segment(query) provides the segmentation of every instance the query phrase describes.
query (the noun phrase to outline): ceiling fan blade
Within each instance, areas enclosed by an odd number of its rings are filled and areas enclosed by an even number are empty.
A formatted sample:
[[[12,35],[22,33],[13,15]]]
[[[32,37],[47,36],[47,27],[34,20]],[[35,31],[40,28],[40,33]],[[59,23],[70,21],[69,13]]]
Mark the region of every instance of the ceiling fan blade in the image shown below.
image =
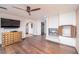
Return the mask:
[[[40,8],[35,8],[37,9],[33,9],[30,11],[36,11],[42,9]]]
[[[0,7],[2,9],[6,9],[8,8],[2,7]]]
[[[20,10],[24,10],[24,11],[26,10],[18,7],[13,6],[13,8],[19,9]]]

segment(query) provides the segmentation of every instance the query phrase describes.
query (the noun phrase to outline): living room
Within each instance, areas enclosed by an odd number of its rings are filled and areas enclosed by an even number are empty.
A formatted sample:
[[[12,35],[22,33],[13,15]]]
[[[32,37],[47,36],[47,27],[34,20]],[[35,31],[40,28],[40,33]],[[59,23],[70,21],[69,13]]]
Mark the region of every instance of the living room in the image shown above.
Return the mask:
[[[21,32],[21,34],[20,38],[25,40],[27,41],[24,41],[28,43],[29,41],[33,46],[33,44],[37,45],[35,44],[40,43],[36,46],[39,46],[39,49],[37,50],[43,50],[45,52],[41,52],[41,51],[40,52],[36,51],[38,52],[34,51],[37,49],[35,49],[31,52],[27,52],[31,54],[32,53],[43,53],[45,54],[50,53],[54,54],[54,53],[58,54],[58,53],[62,54],[69,53],[78,53],[77,44],[76,46],[77,42],[76,44],[77,38],[77,32],[76,27],[78,26],[77,23],[78,14],[79,10],[78,12],[79,8],[78,10],[79,5],[78,4],[74,5],[76,4],[67,5],[69,4],[66,5],[62,4],[63,5],[59,4],[60,5],[56,4],[57,5],[53,4],[32,4],[34,5],[30,4],[29,5],[27,4],[6,4],[8,5],[4,4],[1,4],[0,7],[0,18],[1,18],[0,20],[2,20],[3,17],[4,21],[2,22],[5,22],[6,19],[11,20],[16,20],[20,21],[19,23],[19,27],[15,28],[17,27],[13,28],[11,25],[10,27],[6,27],[9,22],[4,26],[1,25],[3,24],[1,21],[0,24],[1,22],[0,35],[0,40],[1,38],[0,43],[2,46],[3,42],[3,33],[8,32]],[[59,47],[61,48],[61,50],[57,50],[55,51],[51,48],[54,48],[49,46],[54,46],[49,44],[49,43],[44,42],[43,43],[43,39],[53,43],[58,44],[56,45],[60,45],[56,48],[60,48]],[[12,44],[5,47],[7,48],[3,47],[6,49],[10,49],[8,48],[12,45],[15,45],[15,43]],[[27,11],[27,7],[29,6],[31,10],[29,11],[31,12]],[[64,48],[71,48],[66,50],[66,51],[62,48],[66,47]],[[43,48],[41,49],[40,49],[40,45]],[[28,49],[25,48],[26,52]],[[62,45],[66,45],[67,46],[62,46]],[[62,51],[63,52],[58,52],[58,51]],[[21,52],[17,52],[15,53],[19,53]],[[33,42],[30,42],[31,40]],[[17,42],[16,45],[18,45]],[[24,45],[27,46],[27,45],[28,44]],[[32,40],[35,39],[34,41]],[[11,52],[6,52],[9,53]],[[36,9],[37,7],[37,11]],[[40,38],[44,38],[42,39]],[[44,43],[44,47],[43,45]],[[17,50],[19,50],[18,48]],[[12,51],[11,53],[13,53]],[[35,10],[32,10],[33,9]],[[38,42],[39,41],[41,42]],[[36,43],[33,43],[34,42]],[[43,49],[44,48],[46,49]]]

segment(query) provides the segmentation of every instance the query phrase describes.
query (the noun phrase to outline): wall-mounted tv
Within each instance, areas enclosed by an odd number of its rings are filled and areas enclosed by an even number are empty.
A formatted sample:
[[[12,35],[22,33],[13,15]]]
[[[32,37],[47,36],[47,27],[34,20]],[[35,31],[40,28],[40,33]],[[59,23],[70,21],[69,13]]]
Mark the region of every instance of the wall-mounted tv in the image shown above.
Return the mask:
[[[1,28],[19,28],[20,26],[20,20],[15,20],[11,19],[1,18]]]

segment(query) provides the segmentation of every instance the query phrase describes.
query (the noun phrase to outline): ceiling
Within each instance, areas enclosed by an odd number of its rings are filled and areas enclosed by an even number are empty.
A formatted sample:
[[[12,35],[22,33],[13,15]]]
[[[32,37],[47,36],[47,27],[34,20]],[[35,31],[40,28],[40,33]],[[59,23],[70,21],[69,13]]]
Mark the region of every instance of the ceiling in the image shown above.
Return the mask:
[[[45,16],[52,15],[56,14],[61,13],[69,12],[77,9],[79,5],[77,4],[28,4],[30,5],[24,4],[0,4],[0,6],[5,7],[8,9],[6,10],[0,9],[0,12],[7,13],[14,15],[20,16],[21,17],[40,17]],[[32,9],[37,8],[41,8],[41,10],[31,12],[31,16],[29,16],[27,12],[25,11],[20,10],[12,7],[15,6],[21,8],[26,9],[27,6],[30,6]]]

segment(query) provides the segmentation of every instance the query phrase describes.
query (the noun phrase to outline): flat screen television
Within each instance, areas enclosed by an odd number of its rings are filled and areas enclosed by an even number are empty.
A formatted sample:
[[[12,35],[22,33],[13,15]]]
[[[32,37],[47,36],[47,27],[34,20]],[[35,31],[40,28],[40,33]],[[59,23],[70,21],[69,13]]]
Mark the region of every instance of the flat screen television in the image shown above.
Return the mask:
[[[20,26],[20,20],[15,20],[3,18],[1,18],[1,28],[19,28]]]

